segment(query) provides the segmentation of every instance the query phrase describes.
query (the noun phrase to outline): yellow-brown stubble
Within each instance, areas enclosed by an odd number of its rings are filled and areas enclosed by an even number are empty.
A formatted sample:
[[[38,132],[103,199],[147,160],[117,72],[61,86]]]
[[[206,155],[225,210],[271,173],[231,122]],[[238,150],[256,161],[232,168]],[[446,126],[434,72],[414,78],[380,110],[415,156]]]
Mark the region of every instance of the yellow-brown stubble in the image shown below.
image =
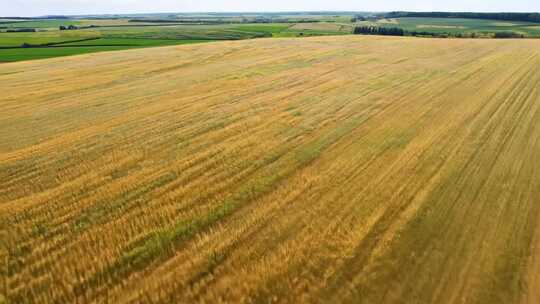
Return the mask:
[[[540,43],[533,40],[451,40],[346,36],[297,39],[267,39],[104,53],[3,65],[0,74],[0,224],[5,236],[1,295],[12,303],[83,302],[167,303],[220,302],[490,303],[535,302],[538,279],[538,203],[539,193],[540,117]]]

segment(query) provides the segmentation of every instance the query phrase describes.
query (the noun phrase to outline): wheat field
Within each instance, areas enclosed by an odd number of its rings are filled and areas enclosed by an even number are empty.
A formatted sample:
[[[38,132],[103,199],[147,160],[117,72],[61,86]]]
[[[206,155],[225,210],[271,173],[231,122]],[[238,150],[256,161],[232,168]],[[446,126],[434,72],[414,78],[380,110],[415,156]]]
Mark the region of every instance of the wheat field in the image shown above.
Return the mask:
[[[540,303],[540,40],[505,40],[429,39],[345,36],[296,39],[262,39],[104,53],[0,65],[0,303]]]

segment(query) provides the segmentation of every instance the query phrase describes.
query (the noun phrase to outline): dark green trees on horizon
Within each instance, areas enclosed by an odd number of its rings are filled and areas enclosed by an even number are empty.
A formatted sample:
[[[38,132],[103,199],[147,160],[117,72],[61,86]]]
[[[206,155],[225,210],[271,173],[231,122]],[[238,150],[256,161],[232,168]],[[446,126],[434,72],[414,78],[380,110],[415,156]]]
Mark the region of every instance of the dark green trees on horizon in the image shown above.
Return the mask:
[[[401,28],[393,27],[385,27],[365,26],[364,26],[355,27],[353,33],[356,34],[381,35],[388,36],[403,36],[405,35],[405,31]]]

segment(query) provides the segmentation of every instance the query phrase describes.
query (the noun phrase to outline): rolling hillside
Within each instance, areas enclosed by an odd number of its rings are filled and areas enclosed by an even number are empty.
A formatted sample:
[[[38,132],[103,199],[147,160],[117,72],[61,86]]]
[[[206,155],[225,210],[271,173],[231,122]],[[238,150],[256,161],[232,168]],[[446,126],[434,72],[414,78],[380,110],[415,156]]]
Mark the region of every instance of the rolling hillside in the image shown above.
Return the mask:
[[[540,40],[463,40],[342,36],[298,39],[268,39],[210,43],[102,53],[0,65],[0,302],[16,303],[539,303],[540,283]]]

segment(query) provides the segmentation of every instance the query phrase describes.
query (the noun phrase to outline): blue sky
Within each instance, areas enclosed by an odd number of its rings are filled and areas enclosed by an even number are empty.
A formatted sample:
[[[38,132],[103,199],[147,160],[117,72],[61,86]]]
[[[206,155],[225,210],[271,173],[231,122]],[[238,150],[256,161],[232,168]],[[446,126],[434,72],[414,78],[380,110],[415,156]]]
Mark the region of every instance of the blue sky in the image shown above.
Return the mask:
[[[52,14],[76,14],[158,12],[194,12],[211,11],[215,12],[234,11],[279,11],[334,10],[367,11],[413,10],[419,11],[513,11],[540,12],[540,0],[449,0],[441,1],[413,0],[373,0],[369,1],[355,0],[267,0],[263,1],[245,0],[3,0],[0,10],[0,16],[32,16]]]

